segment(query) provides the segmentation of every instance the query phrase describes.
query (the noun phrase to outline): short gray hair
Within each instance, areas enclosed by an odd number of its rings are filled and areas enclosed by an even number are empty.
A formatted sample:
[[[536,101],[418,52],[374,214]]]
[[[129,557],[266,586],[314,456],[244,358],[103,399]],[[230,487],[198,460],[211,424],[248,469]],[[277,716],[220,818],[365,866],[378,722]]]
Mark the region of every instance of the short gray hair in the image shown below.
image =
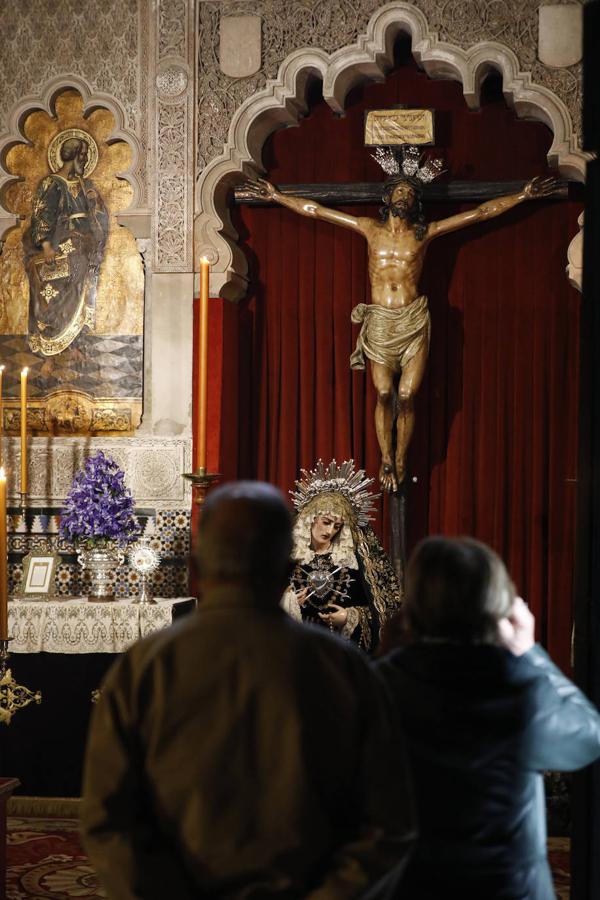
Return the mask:
[[[240,481],[223,485],[210,493],[203,507],[194,549],[194,558],[201,576],[219,579],[237,579],[246,578],[252,581],[272,581],[284,578],[289,565],[292,547],[292,523],[290,510],[282,493],[272,485],[257,481]]]
[[[515,588],[501,559],[488,546],[471,538],[430,537],[421,542],[414,551],[407,569],[406,600],[405,610],[411,630],[415,636],[467,643],[493,643],[497,638],[499,620],[508,615],[515,598]]]

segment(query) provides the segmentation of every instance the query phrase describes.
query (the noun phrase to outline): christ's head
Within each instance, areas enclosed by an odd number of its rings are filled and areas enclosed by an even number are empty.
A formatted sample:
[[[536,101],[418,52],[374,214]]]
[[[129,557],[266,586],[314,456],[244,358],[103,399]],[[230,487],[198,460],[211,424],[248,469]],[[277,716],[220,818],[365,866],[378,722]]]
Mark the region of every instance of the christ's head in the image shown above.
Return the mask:
[[[382,195],[383,205],[380,210],[381,220],[387,222],[390,216],[403,219],[412,225],[417,239],[422,240],[426,231],[426,227],[422,206],[420,189],[408,177],[396,177],[385,182]]]

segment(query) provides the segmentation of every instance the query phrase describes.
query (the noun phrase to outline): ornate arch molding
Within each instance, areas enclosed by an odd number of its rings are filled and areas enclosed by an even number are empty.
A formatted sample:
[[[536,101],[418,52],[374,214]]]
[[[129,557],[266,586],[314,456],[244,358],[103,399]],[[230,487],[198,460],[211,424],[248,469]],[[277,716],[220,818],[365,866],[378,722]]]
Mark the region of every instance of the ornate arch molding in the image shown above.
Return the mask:
[[[493,69],[502,75],[504,96],[517,115],[541,121],[552,130],[553,140],[548,156],[549,163],[569,178],[584,182],[587,155],[580,151],[568,109],[561,99],[548,89],[533,83],[529,73],[520,71],[517,56],[506,45],[491,41],[477,44],[465,51],[454,45],[439,41],[436,33],[430,31],[424,13],[406,2],[392,2],[379,9],[370,20],[366,33],[354,44],[329,54],[317,49],[295,50],[281,65],[278,76],[244,103],[233,117],[223,153],[206,167],[199,178],[197,195],[199,204],[195,233],[196,251],[212,262],[211,294],[235,300],[243,298],[247,284],[247,260],[239,247],[226,201],[229,189],[245,176],[262,170],[262,148],[269,135],[279,127],[295,125],[306,111],[306,90],[308,82],[315,77],[323,81],[323,98],[336,113],[343,113],[348,92],[355,86],[366,81],[381,81],[392,67],[394,42],[401,32],[411,34],[413,56],[431,78],[455,80],[462,83],[466,102],[471,109],[478,109],[483,80]]]
[[[117,216],[119,221],[125,220],[128,225],[133,221],[148,218],[148,210],[140,207],[140,199],[143,193],[138,175],[139,163],[143,156],[141,145],[137,137],[126,126],[126,113],[120,102],[110,95],[98,92],[93,93],[88,83],[81,77],[74,75],[56,77],[48,82],[40,94],[23,97],[13,108],[10,116],[8,130],[0,135],[0,192],[6,182],[15,178],[3,168],[1,161],[6,150],[13,144],[23,142],[22,123],[27,115],[36,110],[42,110],[51,116],[55,115],[54,104],[55,98],[64,90],[75,89],[82,95],[84,106],[84,113],[88,113],[99,107],[108,109],[115,118],[115,127],[109,138],[109,142],[121,140],[127,143],[132,151],[131,165],[120,176],[129,182],[133,190],[133,200],[127,211]],[[17,218],[0,204],[0,242],[7,230],[17,224]],[[141,225],[141,230],[146,230],[146,225]]]

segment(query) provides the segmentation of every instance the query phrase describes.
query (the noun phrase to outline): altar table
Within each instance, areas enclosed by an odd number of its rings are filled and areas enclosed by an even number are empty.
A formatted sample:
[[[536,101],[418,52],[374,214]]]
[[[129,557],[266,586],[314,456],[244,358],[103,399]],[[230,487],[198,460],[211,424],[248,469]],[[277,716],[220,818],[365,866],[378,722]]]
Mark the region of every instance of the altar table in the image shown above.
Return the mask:
[[[9,602],[9,633],[14,639],[9,642],[9,666],[16,681],[33,691],[42,691],[41,705],[33,703],[15,713],[9,726],[0,726],[0,772],[16,776],[22,784],[18,793],[30,796],[80,797],[83,760],[89,719],[93,710],[92,696],[117,656],[138,639],[170,625],[174,618],[189,613],[194,607],[193,598],[158,600],[156,604],[135,604],[132,599],[93,603],[84,598],[37,601],[16,599]]]
[[[155,604],[140,604],[134,602],[135,598],[113,601],[91,602],[81,597],[63,600],[42,601],[16,600],[9,602],[9,634],[12,639],[9,646],[9,653],[37,653],[41,652],[67,654],[100,653],[120,653],[140,638],[171,625],[174,605],[187,602],[189,598],[167,599],[157,600]]]

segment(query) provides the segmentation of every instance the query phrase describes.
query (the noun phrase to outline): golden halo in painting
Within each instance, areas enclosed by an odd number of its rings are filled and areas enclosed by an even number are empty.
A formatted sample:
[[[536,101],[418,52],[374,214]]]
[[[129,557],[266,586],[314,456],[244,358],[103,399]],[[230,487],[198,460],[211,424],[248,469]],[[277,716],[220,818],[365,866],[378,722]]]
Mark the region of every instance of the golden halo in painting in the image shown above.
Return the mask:
[[[88,146],[88,156],[83,175],[84,178],[89,178],[96,167],[98,160],[98,146],[92,135],[87,132],[77,128],[71,128],[63,131],[56,135],[49,144],[48,151],[48,161],[50,168],[53,173],[58,171],[62,166],[61,150],[63,145],[67,140],[74,139],[79,139],[85,141]]]

